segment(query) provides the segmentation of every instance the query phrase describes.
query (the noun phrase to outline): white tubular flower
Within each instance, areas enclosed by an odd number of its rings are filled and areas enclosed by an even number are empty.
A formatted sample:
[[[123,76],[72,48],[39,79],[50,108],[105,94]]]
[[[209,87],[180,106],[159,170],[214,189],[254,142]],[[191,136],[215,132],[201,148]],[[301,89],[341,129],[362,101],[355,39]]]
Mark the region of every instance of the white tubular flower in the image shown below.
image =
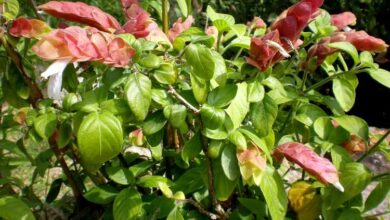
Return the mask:
[[[42,73],[41,72],[41,77],[45,79],[49,78],[48,87],[47,89],[48,97],[57,100],[61,99],[61,95],[62,81],[63,72],[68,64],[69,64],[70,60],[57,60],[48,67],[47,70]]]

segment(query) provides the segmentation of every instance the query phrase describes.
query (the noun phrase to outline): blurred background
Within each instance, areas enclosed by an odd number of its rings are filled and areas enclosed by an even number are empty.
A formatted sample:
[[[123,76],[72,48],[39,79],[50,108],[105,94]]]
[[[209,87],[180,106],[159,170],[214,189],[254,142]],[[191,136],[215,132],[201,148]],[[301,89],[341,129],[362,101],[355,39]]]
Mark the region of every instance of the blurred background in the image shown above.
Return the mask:
[[[351,11],[357,16],[358,20],[355,29],[361,30],[365,30],[370,34],[381,38],[390,44],[390,22],[387,21],[390,14],[390,0],[325,0],[323,8],[332,14],[347,11]],[[245,23],[253,18],[253,16],[259,16],[269,24],[278,14],[291,5],[297,2],[297,0],[192,0],[194,10],[198,12],[197,17],[200,21],[204,17],[201,12],[210,4],[217,12],[233,14],[237,22]],[[349,113],[363,118],[372,126],[386,128],[390,128],[390,89],[387,88],[377,83],[366,74],[360,74],[359,79],[360,83],[357,90],[357,98],[353,109]],[[84,0],[83,2],[93,5],[95,5],[116,17],[119,21],[123,21],[123,14],[120,5],[120,0]],[[390,52],[376,59],[381,63],[381,67],[390,70]],[[28,3],[29,0],[20,0],[23,13],[28,16],[33,16],[33,12]],[[141,0],[147,7],[151,7],[151,10],[159,8],[161,4],[161,0]],[[49,1],[47,0],[36,0],[38,5]],[[172,6],[176,5],[176,0],[170,0]],[[177,20],[173,15],[171,21]]]

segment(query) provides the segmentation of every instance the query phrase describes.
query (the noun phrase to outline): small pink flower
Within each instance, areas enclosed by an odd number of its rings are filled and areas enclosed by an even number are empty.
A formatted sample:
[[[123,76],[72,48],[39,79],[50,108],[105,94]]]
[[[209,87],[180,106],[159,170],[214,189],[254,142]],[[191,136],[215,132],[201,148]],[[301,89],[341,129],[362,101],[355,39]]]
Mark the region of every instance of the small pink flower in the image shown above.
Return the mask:
[[[187,18],[183,23],[181,18],[180,18],[174,23],[172,27],[168,32],[168,36],[170,41],[173,42],[180,34],[181,33],[185,30],[189,29],[193,23],[194,21],[194,19],[191,15],[187,17]]]
[[[256,29],[265,28],[266,28],[266,23],[261,18],[256,16],[257,17],[254,17],[252,21],[247,24],[250,27],[252,27]]]
[[[291,162],[297,164],[305,170],[306,172],[315,177],[321,182],[325,184],[332,184],[338,189],[343,192],[344,190],[343,186],[340,184],[339,179],[338,172],[334,165],[327,159],[319,156],[312,150],[303,144],[291,142],[292,143],[286,143],[278,146],[274,152],[274,156],[279,159],[281,159],[284,157]]]
[[[263,154],[260,149],[256,146],[251,146],[244,150],[237,150],[237,153],[236,153],[240,168],[241,173],[244,180],[247,180],[252,177],[254,173],[265,170],[267,165],[266,164],[266,160]]]
[[[94,27],[106,32],[113,32],[120,28],[120,24],[115,18],[108,14],[104,12],[100,9],[94,6],[91,6],[81,2],[71,2],[61,1],[63,2],[55,1],[51,1],[39,6],[38,8],[55,17],[64,19],[70,21],[78,22],[89,26]]]
[[[19,37],[34,38],[39,37],[51,31],[51,28],[44,22],[40,20],[34,19],[29,19],[21,17],[14,20],[11,27],[9,31],[12,36]]]
[[[338,30],[342,30],[346,27],[350,25],[355,25],[356,23],[357,18],[356,17],[352,12],[342,12],[344,13],[335,14],[331,15],[331,21],[332,25],[336,26]]]

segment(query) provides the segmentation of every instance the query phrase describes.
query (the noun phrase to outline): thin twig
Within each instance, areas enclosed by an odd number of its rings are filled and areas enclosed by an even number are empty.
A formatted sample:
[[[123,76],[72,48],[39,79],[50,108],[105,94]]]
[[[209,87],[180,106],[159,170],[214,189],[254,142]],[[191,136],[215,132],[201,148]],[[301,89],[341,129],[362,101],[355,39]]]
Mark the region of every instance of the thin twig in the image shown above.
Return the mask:
[[[187,199],[183,200],[177,200],[179,201],[190,204],[196,208],[197,208],[199,212],[205,215],[211,219],[217,219],[218,217],[218,215],[208,211],[205,209],[198,203],[192,199]]]
[[[216,197],[214,175],[212,161],[208,156],[207,149],[208,151],[208,141],[206,137],[202,135],[202,148],[203,152],[205,155],[207,168],[208,178],[208,183],[209,187],[208,188],[209,194],[211,198],[214,209],[219,215],[219,219],[223,219],[221,220],[227,219],[227,217],[226,213],[222,207],[219,203]],[[203,129],[203,124],[201,126]]]
[[[169,88],[168,93],[172,95],[180,101],[195,114],[199,114],[200,112],[201,111],[192,105],[183,97],[171,86],[169,86]]]
[[[168,10],[168,0],[162,0],[162,12],[163,26],[163,30],[165,34],[168,34],[169,23]]]
[[[39,14],[35,0],[29,0],[30,5],[31,5],[34,12],[34,13],[38,19],[43,20],[44,20],[42,16]]]
[[[377,141],[379,142],[376,142],[374,146],[369,149],[366,153],[361,156],[357,161],[360,162],[370,155],[375,152],[383,140],[384,141],[390,134],[390,130],[389,130]]]

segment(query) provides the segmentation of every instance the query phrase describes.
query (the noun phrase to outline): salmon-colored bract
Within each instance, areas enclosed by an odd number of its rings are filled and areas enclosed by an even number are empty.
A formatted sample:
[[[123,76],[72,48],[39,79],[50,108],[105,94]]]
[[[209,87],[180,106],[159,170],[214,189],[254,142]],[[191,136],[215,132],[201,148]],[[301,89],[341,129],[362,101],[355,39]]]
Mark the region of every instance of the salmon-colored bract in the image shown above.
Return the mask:
[[[39,6],[38,8],[55,17],[64,19],[70,21],[78,22],[93,27],[97,28],[100,30],[108,32],[114,32],[121,27],[120,26],[119,22],[113,17],[109,14],[94,6],[91,6],[81,2],[51,1]]]
[[[11,27],[9,31],[12,36],[19,37],[33,38],[38,37],[49,32],[50,32],[51,28],[44,22],[40,20],[36,19],[29,19],[21,17],[14,20]]]

